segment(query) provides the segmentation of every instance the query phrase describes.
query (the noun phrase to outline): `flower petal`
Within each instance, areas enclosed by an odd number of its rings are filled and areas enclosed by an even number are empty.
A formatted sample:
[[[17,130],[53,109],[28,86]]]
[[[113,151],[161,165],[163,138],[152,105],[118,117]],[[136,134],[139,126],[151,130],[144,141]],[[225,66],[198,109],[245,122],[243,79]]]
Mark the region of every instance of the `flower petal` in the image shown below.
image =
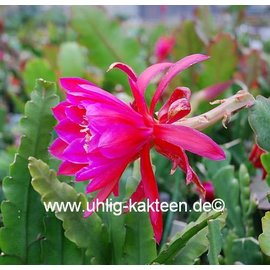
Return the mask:
[[[210,57],[200,54],[194,54],[183,58],[170,67],[170,68],[160,82],[155,93],[150,106],[150,113],[153,114],[154,112],[155,107],[158,101],[170,82],[177,74],[195,64],[206,60]]]
[[[94,199],[88,204],[88,208],[84,213],[84,217],[88,217],[89,216],[98,209],[97,204],[98,203],[103,202],[107,199],[114,189],[118,182],[119,181],[115,180],[108,183],[103,189],[99,191],[95,199]]]
[[[210,101],[212,100],[222,93],[228,88],[232,85],[233,81],[231,80],[229,81],[228,81],[220,83],[213,85],[210,86],[200,91],[202,96],[203,96],[205,100]]]
[[[138,78],[137,83],[138,87],[142,94],[144,94],[151,80],[166,69],[172,66],[174,64],[172,63],[159,63],[150,66],[141,73]]]
[[[68,143],[70,143],[74,140],[78,138],[82,138],[85,136],[83,132],[81,132],[82,128],[77,124],[73,122],[68,119],[64,119],[56,125],[55,129],[57,133],[61,139]]]
[[[136,74],[131,67],[123,63],[119,62],[114,62],[116,63],[111,64],[108,70],[107,71],[107,72],[114,68],[118,68],[119,69],[128,75],[128,77],[132,80],[136,82],[137,80],[137,76]]]
[[[178,87],[180,88],[176,88],[170,97],[167,101],[158,112],[158,118],[161,123],[172,123],[176,121],[189,114],[190,110],[191,110],[189,101],[190,99],[191,92],[190,92],[189,88],[183,87]]]
[[[65,150],[62,156],[64,159],[69,161],[73,163],[88,163],[89,161],[89,159],[87,153],[85,149],[85,140],[80,138],[78,138],[71,142]]]
[[[73,175],[77,173],[79,171],[86,166],[88,165],[86,164],[78,164],[67,161],[65,161],[59,166],[58,173],[58,174],[67,175]]]
[[[193,170],[189,164],[188,158],[182,148],[164,141],[158,139],[154,141],[156,150],[161,154],[168,158],[169,159],[173,162],[173,168],[171,172],[172,174],[175,170],[177,165],[178,167],[186,173],[186,184],[188,184],[192,182],[196,185],[198,191],[204,196],[205,194],[205,190],[197,175]]]
[[[67,107],[71,105],[69,102],[65,101],[64,101],[60,103],[56,106],[57,107],[52,108],[53,113],[56,119],[59,121],[66,119],[66,115],[65,111]]]
[[[94,102],[103,103],[112,103],[117,104],[120,106],[129,107],[125,103],[120,100],[110,93],[102,89],[90,82],[86,80],[78,78],[61,78],[60,83],[63,89],[67,90],[67,99],[75,105],[79,105],[81,101],[86,100]]]
[[[66,142],[59,138],[57,138],[52,144],[49,149],[49,152],[54,156],[59,159],[63,159],[63,152],[64,152],[68,145]]]
[[[80,124],[84,122],[85,120],[85,114],[86,112],[84,108],[80,108],[77,106],[70,106],[65,109],[66,115],[69,119],[75,123]]]
[[[138,185],[136,189],[132,194],[129,200],[131,203],[138,202],[139,202],[145,198],[144,188],[143,181],[141,180]]]
[[[150,209],[150,217],[152,226],[153,226],[155,238],[156,242],[159,243],[162,237],[163,228],[162,213],[161,211],[159,202],[160,202],[157,184],[154,175],[150,159],[150,146],[146,145],[143,149],[141,153],[141,160],[140,158],[141,170],[142,180],[145,194],[146,196],[149,200],[150,204],[153,203],[157,202],[157,207],[154,207],[157,209]]]
[[[196,154],[210,159],[217,160],[222,160],[226,158],[225,154],[222,148],[218,145],[210,138],[206,135],[194,129],[184,126],[168,124],[159,124],[154,126],[154,135],[155,139],[159,139],[170,143],[180,147],[186,150]]]

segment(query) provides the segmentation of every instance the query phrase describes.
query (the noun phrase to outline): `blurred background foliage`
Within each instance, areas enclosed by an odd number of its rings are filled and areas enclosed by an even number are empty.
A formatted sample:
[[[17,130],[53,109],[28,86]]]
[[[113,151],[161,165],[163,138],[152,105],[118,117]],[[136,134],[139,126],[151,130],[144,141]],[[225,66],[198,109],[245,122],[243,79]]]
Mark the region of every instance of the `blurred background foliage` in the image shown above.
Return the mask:
[[[26,123],[18,123],[23,114],[47,125],[44,135],[53,130],[43,117],[50,114],[49,109],[34,117],[25,110],[25,103],[31,99],[38,106],[45,103],[38,94],[39,89],[48,89],[48,101],[53,106],[52,96],[57,95],[60,100],[65,96],[58,84],[58,77],[82,77],[95,83],[126,101],[131,101],[129,86],[125,76],[118,70],[105,73],[112,62],[120,61],[129,64],[139,74],[149,65],[158,62],[155,47],[161,36],[174,37],[174,46],[165,58],[169,61],[175,61],[189,54],[202,53],[209,55],[211,59],[203,64],[189,69],[176,77],[162,99],[168,97],[175,87],[184,85],[193,91],[193,116],[214,108],[208,101],[229,97],[241,89],[248,89],[254,96],[261,95],[268,98],[270,93],[270,8],[266,6],[161,6],[53,6],[0,6],[0,201],[9,200],[19,207],[19,201],[12,197],[8,184],[2,184],[2,180],[10,174],[16,181],[16,171],[23,173],[28,166],[17,157],[10,170],[16,152],[26,158],[33,156],[49,164],[50,168],[57,170],[58,162],[50,157],[43,158],[43,153],[33,154],[34,149],[27,151],[20,139],[21,135],[30,136]],[[2,205],[0,248],[2,252],[0,263],[87,264],[122,264],[170,263],[181,264],[233,264],[237,263],[250,264],[269,263],[269,233],[270,221],[269,214],[265,215],[262,228],[261,219],[270,207],[267,198],[269,190],[269,175],[264,182],[263,170],[270,174],[269,154],[264,153],[262,167],[254,166],[249,160],[249,155],[255,142],[255,137],[248,123],[248,113],[244,111],[232,117],[225,130],[220,122],[204,131],[227,151],[227,160],[217,163],[191,155],[190,162],[203,182],[212,185],[212,198],[223,198],[228,212],[220,216],[200,214],[194,212],[168,213],[164,215],[164,236],[160,247],[156,248],[147,215],[128,214],[120,217],[109,215],[93,216],[87,221],[78,216],[46,214],[41,209],[40,197],[35,191],[42,195],[57,186],[65,196],[65,200],[86,200],[77,193],[83,192],[83,183],[74,184],[72,178],[50,176],[47,165],[36,160],[31,161],[31,175],[24,175],[26,183],[31,183],[31,176],[37,180],[23,191],[31,190],[32,200],[39,204],[39,215],[25,218],[39,221],[35,228],[36,236],[29,231],[28,241],[18,232],[18,239],[22,240],[15,250],[4,241],[12,219],[7,210],[9,206]],[[171,164],[154,152],[152,156],[162,201],[187,201],[190,205],[199,198],[193,186],[186,186],[181,171],[169,176]],[[136,166],[131,166],[122,177],[122,201],[134,188],[134,182],[139,181]],[[202,89],[229,81],[229,87],[210,97],[201,97]],[[159,78],[147,90],[146,96],[149,102]],[[39,83],[37,88],[34,81],[40,78],[57,84],[55,86]],[[40,186],[39,178],[49,184],[45,192]],[[39,247],[40,251],[34,251],[30,239]],[[43,168],[46,175],[39,176],[38,167]],[[18,193],[21,187],[18,183],[13,187]],[[59,193],[51,195],[57,202]],[[79,219],[76,224],[72,224],[72,218]],[[26,222],[19,227],[25,231]],[[48,147],[48,142],[43,142],[44,148]],[[25,211],[30,211],[24,201]],[[142,242],[135,242],[136,235]],[[107,250],[106,259],[102,254]]]

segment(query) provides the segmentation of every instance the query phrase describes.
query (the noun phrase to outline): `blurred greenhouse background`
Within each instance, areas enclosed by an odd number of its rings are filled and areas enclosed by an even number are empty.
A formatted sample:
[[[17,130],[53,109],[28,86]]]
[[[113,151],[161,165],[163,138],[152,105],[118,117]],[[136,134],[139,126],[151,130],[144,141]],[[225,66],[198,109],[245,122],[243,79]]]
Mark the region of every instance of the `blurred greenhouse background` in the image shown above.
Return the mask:
[[[106,72],[113,62],[119,61],[129,64],[138,74],[152,64],[165,61],[175,62],[188,55],[202,53],[211,56],[210,60],[197,67],[193,67],[183,72],[175,78],[167,92],[162,97],[162,101],[166,100],[177,86],[188,86],[192,91],[191,103],[193,115],[199,115],[214,108],[208,103],[216,99],[228,98],[242,89],[248,89],[253,96],[261,95],[268,98],[270,94],[270,6],[190,6],[0,6],[0,202],[12,200],[16,207],[20,207],[18,195],[7,198],[10,191],[8,180],[2,180],[13,172],[10,168],[21,142],[21,135],[28,131],[18,124],[25,112],[25,103],[34,97],[35,80],[39,78],[56,83],[56,93],[60,100],[64,100],[64,93],[57,82],[60,77],[79,77],[89,80],[123,100],[131,102],[131,93],[126,77],[118,70]],[[232,116],[232,122],[219,123],[207,128],[205,132],[226,151],[227,159],[218,163],[193,155],[189,157],[190,163],[205,185],[214,185],[215,193],[210,194],[209,200],[220,197],[225,201],[228,212],[228,219],[222,214],[223,240],[224,244],[217,255],[220,264],[261,264],[270,262],[270,253],[262,252],[258,239],[262,231],[261,219],[270,208],[267,197],[270,190],[270,166],[260,163],[260,156],[264,151],[257,153],[256,166],[250,155],[255,144],[254,134],[248,123],[248,112],[244,111]],[[54,215],[45,215],[43,206],[40,201],[40,195],[33,189],[26,159],[24,166],[18,167],[17,171],[23,171],[22,175],[26,187],[17,180],[16,194],[20,194],[20,187],[28,191],[35,203],[24,200],[25,213],[32,207],[37,207],[36,216],[29,214],[33,221],[38,223],[40,231],[34,235],[26,222],[17,230],[17,221],[12,223],[13,229],[18,231],[29,232],[29,238],[19,233],[20,241],[26,244],[18,251],[9,246],[14,245],[5,234],[5,220],[12,220],[14,213],[2,209],[0,221],[0,237],[1,263],[58,264],[62,263],[57,256],[51,257],[41,252],[37,256],[32,252],[39,244],[51,239],[44,236],[47,232],[45,228],[53,220],[70,249],[71,254],[64,263],[85,264],[93,263],[91,258],[84,256],[86,247],[64,235],[62,224]],[[108,233],[117,237],[117,233],[122,237],[119,241],[124,246],[124,238],[128,242],[127,246],[133,253],[127,258],[117,249],[105,259],[102,242],[99,249],[93,250],[99,253],[97,263],[119,264],[124,262],[139,264],[151,263],[157,254],[175,234],[198,218],[199,213],[164,213],[164,232],[160,247],[156,248],[151,227],[147,227],[146,238],[152,239],[150,250],[155,250],[143,261],[137,261],[134,255],[138,251],[132,237],[126,237],[124,228],[125,217],[121,216],[113,225],[108,225]],[[152,157],[156,167],[155,172],[162,201],[187,201],[190,205],[200,197],[193,185],[186,185],[184,175],[180,170],[169,176],[171,165],[169,161],[154,153]],[[210,246],[207,239],[208,232],[206,228],[189,241],[190,250],[182,249],[182,255],[174,258],[176,264],[208,263],[206,252]],[[59,176],[59,180],[73,187],[75,194],[84,191],[85,185],[80,182],[75,184],[72,177]],[[137,177],[136,166],[129,166],[122,178],[121,183]],[[156,77],[146,93],[146,100],[149,101],[160,78]],[[49,167],[56,171],[60,162],[50,156],[46,161]],[[112,243],[103,238],[107,250],[111,250]],[[34,156],[30,150],[24,149],[26,158]],[[108,217],[101,215],[100,220],[106,224]],[[46,132],[57,136],[48,125]],[[140,217],[148,224],[148,215]],[[48,143],[41,146],[47,153]],[[98,243],[103,233],[95,236]],[[133,224],[139,218],[131,216]],[[226,186],[219,181],[226,178]],[[20,256],[25,251],[30,257]],[[44,247],[50,250],[50,244]]]

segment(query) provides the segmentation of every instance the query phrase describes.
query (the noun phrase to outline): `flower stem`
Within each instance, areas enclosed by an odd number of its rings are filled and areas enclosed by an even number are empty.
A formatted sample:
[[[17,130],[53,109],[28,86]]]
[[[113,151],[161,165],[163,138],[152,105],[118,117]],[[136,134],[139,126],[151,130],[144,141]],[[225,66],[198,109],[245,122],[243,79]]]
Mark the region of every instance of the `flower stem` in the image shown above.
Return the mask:
[[[189,118],[184,118],[174,123],[174,124],[186,126],[199,130],[202,130],[212,125],[221,120],[222,120],[223,125],[226,129],[226,123],[228,123],[232,115],[242,109],[250,107],[254,104],[255,100],[253,96],[247,91],[242,90],[234,95],[226,99],[220,100],[216,100],[210,104],[221,104],[213,109],[207,112],[197,116]]]

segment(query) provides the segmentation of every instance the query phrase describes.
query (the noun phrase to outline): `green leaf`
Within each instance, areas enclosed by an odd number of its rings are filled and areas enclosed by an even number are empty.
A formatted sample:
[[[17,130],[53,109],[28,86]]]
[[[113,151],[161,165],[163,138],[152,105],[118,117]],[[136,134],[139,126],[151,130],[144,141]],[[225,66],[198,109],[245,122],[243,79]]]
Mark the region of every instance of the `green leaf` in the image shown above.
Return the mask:
[[[173,49],[172,53],[176,59],[180,59],[188,55],[197,53],[201,52],[203,48],[203,44],[201,40],[196,31],[196,27],[195,22],[190,20],[185,20],[181,25],[180,29],[176,30],[175,34],[176,38],[176,43]]]
[[[85,71],[86,65],[86,53],[84,49],[78,43],[74,42],[66,42],[61,44],[60,49],[58,55],[58,64],[61,74],[61,76],[68,77],[82,77]]]
[[[255,133],[257,142],[260,147],[267,151],[270,151],[270,141],[269,137],[270,131],[270,101],[269,99],[262,96],[257,96],[256,99],[255,103],[249,110],[249,121],[250,125],[254,132]]]
[[[3,255],[1,256],[0,257],[0,265],[23,265],[23,262],[20,260],[21,259],[15,256]]]
[[[240,200],[243,219],[243,223],[245,228],[246,235],[251,235],[253,231],[253,224],[252,215],[254,211],[256,206],[256,202],[251,200],[250,183],[250,177],[247,169],[245,165],[241,163],[239,171],[239,176],[240,196]]]
[[[229,165],[222,168],[214,175],[213,179],[213,183],[216,197],[221,199],[225,202],[225,206],[228,210],[228,222],[232,229],[236,230],[237,234],[240,236],[244,236],[244,226],[242,222],[242,218],[241,209],[239,205],[239,198],[240,194],[238,181],[234,175],[234,167]]]
[[[183,247],[179,253],[174,261],[174,264],[179,264],[190,265],[195,263],[197,259],[209,249],[209,241],[207,237],[207,236],[209,232],[208,227],[210,226],[207,226],[190,239],[187,243],[185,247]],[[223,212],[225,213],[223,214],[216,219],[215,220],[219,221],[220,228],[221,228],[225,225],[225,221],[227,216],[227,212]],[[204,213],[200,218],[200,221],[203,217],[204,219]]]
[[[56,80],[56,76],[54,73],[47,60],[39,58],[34,58],[27,62],[25,69],[23,72],[23,78],[25,86],[26,93],[30,96],[31,93],[34,88],[36,79],[42,78],[45,80],[55,82]]]
[[[0,103],[0,133],[3,132],[5,121],[7,112],[6,111],[5,107],[3,107]]]
[[[207,237],[209,240],[209,244],[208,259],[210,264],[213,265],[217,265],[219,264],[218,257],[221,251],[222,245],[222,240],[221,229],[219,220],[209,220],[208,223],[208,233]]]
[[[126,215],[125,221],[126,233],[125,243],[123,251],[124,251],[123,259],[126,264],[139,264],[137,265],[149,264],[156,256],[156,245],[155,241],[153,237],[153,232],[148,213],[141,213],[131,212]]]
[[[104,72],[106,71],[113,62],[123,62],[129,65],[138,73],[144,70],[145,66],[146,66],[145,61],[141,55],[141,48],[136,38],[127,36],[127,29],[123,29],[119,22],[110,18],[102,9],[94,6],[89,7],[74,6],[72,9],[73,16],[71,22],[72,27],[78,32],[78,41],[89,50],[89,61],[95,66],[99,68]],[[114,70],[105,74],[103,85],[103,88],[112,91],[115,86],[120,85],[124,86],[124,90],[130,92],[126,75],[118,70]]]
[[[132,212],[132,211],[125,214],[122,227],[126,228],[125,229],[124,242],[119,244],[119,248],[121,249],[122,260],[121,264],[139,264],[137,265],[149,264],[157,255],[156,247],[156,243],[153,237],[153,230],[150,221],[148,213]],[[124,201],[127,201],[136,189],[137,186],[140,180],[140,169],[139,162],[135,160],[132,170],[127,177],[122,177],[121,181],[125,184],[124,188]],[[125,182],[122,180],[126,180]]]
[[[210,10],[209,6],[203,5],[205,6],[198,6],[196,10],[195,14],[197,18],[197,29],[198,33],[205,43],[208,44],[209,42],[213,37],[217,31],[217,28],[214,22],[214,18],[213,15]]]
[[[207,49],[207,53],[211,58],[204,63],[204,69],[200,76],[201,82],[201,88],[218,83],[224,82],[228,80],[232,79],[234,73],[236,69],[238,60],[237,61],[236,43],[232,36],[226,33],[219,33],[209,45]]]
[[[208,213],[203,213],[201,217],[195,222],[193,222],[189,223],[186,229],[182,232],[176,235],[172,240],[160,253],[153,261],[153,263],[158,263],[160,264],[169,263],[173,261],[178,253],[185,247],[189,240],[206,227],[207,225],[208,220],[217,218],[223,213],[221,212],[212,212]]]
[[[224,150],[226,155],[226,159],[218,162],[208,159],[204,158],[203,157],[202,162],[205,167],[205,174],[206,179],[210,179],[209,180],[213,179],[214,175],[221,169],[226,166],[230,165],[231,161],[231,154],[229,151],[225,150]]]
[[[64,236],[64,232],[61,221],[57,219],[53,213],[47,213],[46,217],[44,217],[44,226],[46,231],[44,233],[45,236],[41,242],[41,249],[42,263],[46,265],[79,265],[84,264],[85,257],[85,249],[78,248],[74,243],[69,240]],[[89,264],[89,257],[88,262]]]
[[[234,239],[231,252],[232,256],[232,261],[228,263],[231,263],[229,264],[239,263],[239,262],[243,264],[250,265],[255,265],[262,264],[262,254],[260,251],[259,245],[257,240],[251,237],[246,238]]]
[[[269,186],[270,184],[270,153],[266,153],[266,154],[261,155],[261,161],[263,166],[267,173],[266,180]]]
[[[172,54],[174,57],[174,59],[180,59],[188,55],[202,52],[204,46],[202,41],[198,35],[196,31],[195,21],[187,20],[182,23],[180,28],[175,31],[176,43],[173,49]],[[197,67],[190,67],[190,68],[182,72],[181,76],[174,80],[180,81],[180,83],[189,87],[193,89],[196,87],[196,80],[194,79],[198,77],[198,74],[195,72]]]
[[[267,255],[268,256],[270,256],[270,212],[266,212],[265,216],[262,219],[262,227],[263,233],[259,235],[259,239],[258,237],[260,247],[263,253]]]
[[[0,246],[4,255],[13,255],[20,259],[25,264],[36,264],[40,263],[40,247],[41,235],[44,229],[43,222],[44,208],[40,202],[39,195],[35,192],[31,186],[31,177],[28,170],[28,156],[34,156],[43,160],[48,160],[48,153],[47,149],[51,138],[50,133],[56,121],[51,114],[51,108],[57,104],[58,98],[55,94],[55,84],[39,79],[34,90],[31,95],[31,100],[25,104],[25,115],[20,121],[23,137],[22,135],[19,151],[16,155],[14,163],[10,167],[10,176],[5,178],[3,182],[3,188],[4,194],[7,200],[2,203],[1,208],[4,226],[0,231]]]
[[[143,68],[141,65],[140,54],[140,48],[138,42],[133,38],[128,38],[125,34],[126,32],[117,21],[112,20],[103,10],[97,7],[89,6],[84,7],[74,6],[72,10],[73,17],[71,23],[73,27],[79,34],[79,41],[89,49],[89,58],[92,63],[105,70],[114,62],[117,61],[125,62],[132,65],[135,71],[137,67],[141,72]]]
[[[84,218],[82,212],[86,208],[87,201],[85,196],[83,194],[77,193],[75,189],[66,183],[59,181],[56,177],[56,173],[49,169],[48,165],[40,160],[33,158],[29,158],[29,168],[32,178],[32,187],[41,195],[42,203],[56,203],[54,202],[76,204],[82,211],[63,211],[55,212],[55,216],[63,222],[63,227],[65,231],[65,235],[70,241],[74,242],[77,246],[86,250],[86,255],[90,257],[93,264],[108,264],[110,261],[110,253],[108,243],[108,235],[105,227],[98,215],[94,213],[88,218]]]
[[[200,231],[188,241],[185,247],[183,247],[177,255],[173,263],[179,265],[190,265],[194,264],[197,259],[203,254],[207,251],[209,244],[207,237],[207,233],[208,231],[207,227]]]

